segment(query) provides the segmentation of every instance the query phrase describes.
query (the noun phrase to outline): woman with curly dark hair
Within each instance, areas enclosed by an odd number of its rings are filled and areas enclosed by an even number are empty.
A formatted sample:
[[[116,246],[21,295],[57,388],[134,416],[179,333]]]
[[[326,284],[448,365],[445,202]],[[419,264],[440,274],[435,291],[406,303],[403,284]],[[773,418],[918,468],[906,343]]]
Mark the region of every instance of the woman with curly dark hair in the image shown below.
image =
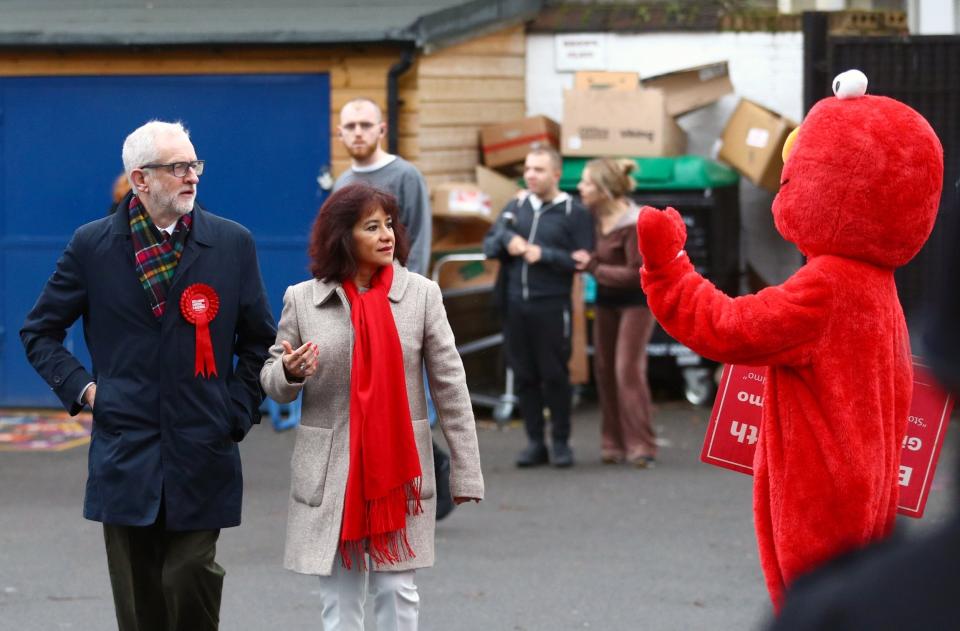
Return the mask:
[[[405,269],[408,244],[393,196],[359,183],[334,192],[319,211],[313,226],[309,248],[313,278],[287,289],[276,342],[260,376],[267,395],[286,403],[303,391],[302,415],[292,458],[292,480],[284,566],[292,571],[320,576],[323,626],[328,630],[363,630],[363,609],[368,577],[378,629],[417,629],[419,603],[413,570],[434,564],[435,492],[431,432],[427,416],[422,368],[425,364],[443,432],[451,450],[451,487],[456,503],[482,499],[484,492],[474,420],[463,368],[436,283]]]

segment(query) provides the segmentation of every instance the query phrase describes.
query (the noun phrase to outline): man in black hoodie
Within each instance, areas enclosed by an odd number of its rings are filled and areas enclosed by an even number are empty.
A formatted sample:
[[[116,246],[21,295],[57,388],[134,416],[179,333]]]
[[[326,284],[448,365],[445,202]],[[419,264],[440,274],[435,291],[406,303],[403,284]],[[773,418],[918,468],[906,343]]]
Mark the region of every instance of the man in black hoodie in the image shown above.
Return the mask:
[[[573,466],[573,453],[569,446],[571,393],[568,365],[571,349],[571,289],[575,268],[572,251],[593,249],[594,231],[591,215],[584,207],[558,188],[562,165],[560,155],[550,148],[537,148],[525,156],[524,175],[527,191],[506,206],[484,239],[484,252],[487,257],[500,259],[498,293],[504,313],[504,329],[507,359],[515,375],[520,406],[529,443],[515,462],[520,467],[530,467],[551,462],[558,467]],[[552,454],[548,453],[545,441],[544,406],[550,410]]]

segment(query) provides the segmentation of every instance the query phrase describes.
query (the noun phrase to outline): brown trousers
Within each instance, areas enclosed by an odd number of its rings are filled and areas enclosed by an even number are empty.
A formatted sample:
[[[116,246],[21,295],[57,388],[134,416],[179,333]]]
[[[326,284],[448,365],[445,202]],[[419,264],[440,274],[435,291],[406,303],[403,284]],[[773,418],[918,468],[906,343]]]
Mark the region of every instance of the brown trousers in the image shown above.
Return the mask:
[[[602,416],[602,434],[601,453],[604,458],[633,460],[643,456],[655,457],[656,453],[655,435],[652,425],[652,402],[647,376],[647,358],[646,347],[652,333],[654,319],[650,310],[645,306],[615,307],[596,306],[594,326],[594,368]]]

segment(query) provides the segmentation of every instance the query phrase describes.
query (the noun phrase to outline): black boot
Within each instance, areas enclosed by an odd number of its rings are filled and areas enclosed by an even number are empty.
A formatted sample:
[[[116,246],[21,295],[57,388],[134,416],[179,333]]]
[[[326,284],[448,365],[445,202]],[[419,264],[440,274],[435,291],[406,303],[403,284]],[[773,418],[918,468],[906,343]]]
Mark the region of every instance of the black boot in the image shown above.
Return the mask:
[[[527,446],[518,456],[516,462],[516,466],[522,468],[532,467],[545,464],[549,462],[549,455],[546,446],[541,442],[530,442]]]

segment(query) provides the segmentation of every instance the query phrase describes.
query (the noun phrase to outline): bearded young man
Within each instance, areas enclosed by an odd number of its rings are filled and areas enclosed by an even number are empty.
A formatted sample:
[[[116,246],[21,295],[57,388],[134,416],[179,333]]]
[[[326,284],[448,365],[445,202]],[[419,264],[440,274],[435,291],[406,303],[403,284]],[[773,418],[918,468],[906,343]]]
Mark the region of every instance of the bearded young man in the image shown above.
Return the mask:
[[[88,405],[94,414],[83,517],[102,522],[119,631],[167,630],[217,630],[224,571],[214,560],[219,530],[240,524],[242,491],[241,463],[237,444],[259,418],[259,372],[277,333],[260,274],[253,239],[245,227],[207,212],[194,202],[203,165],[181,124],[151,121],[129,134],[122,149],[124,168],[132,187],[111,215],[78,228],[20,331],[29,361],[73,415]],[[93,365],[88,370],[63,344],[67,329],[80,317]]]
[[[411,163],[382,149],[380,143],[386,132],[386,124],[383,120],[380,108],[372,100],[361,98],[346,103],[341,110],[339,130],[340,138],[351,157],[351,168],[340,175],[334,186],[335,191],[349,184],[362,182],[395,196],[400,208],[399,219],[406,229],[410,242],[410,251],[406,265],[407,269],[423,275],[428,274],[431,234],[431,212],[427,187],[423,176]]]

